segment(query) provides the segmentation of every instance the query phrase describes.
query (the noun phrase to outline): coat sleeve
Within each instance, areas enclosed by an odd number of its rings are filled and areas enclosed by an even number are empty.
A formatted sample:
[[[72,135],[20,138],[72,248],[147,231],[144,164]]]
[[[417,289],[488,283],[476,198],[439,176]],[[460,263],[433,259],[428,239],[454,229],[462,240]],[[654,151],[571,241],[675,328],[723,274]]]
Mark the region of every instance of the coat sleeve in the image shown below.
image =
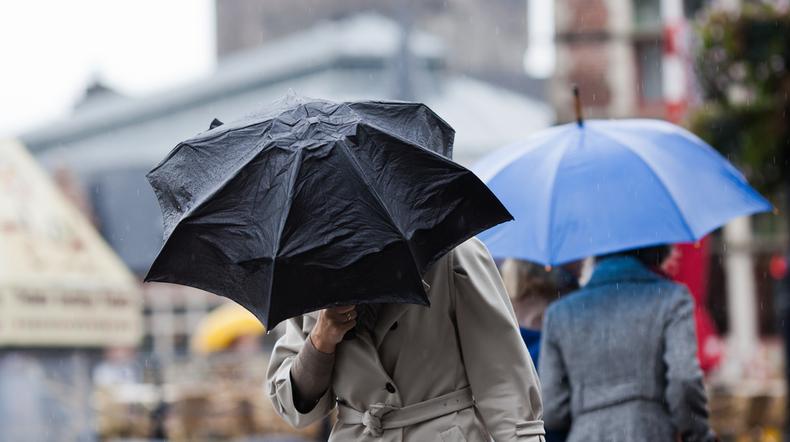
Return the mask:
[[[571,424],[570,409],[570,388],[566,368],[555,336],[557,330],[554,324],[556,313],[550,306],[546,313],[544,320],[541,344],[541,354],[539,364],[539,372],[544,400],[544,419],[547,430],[568,430]]]
[[[715,439],[708,424],[707,401],[697,355],[696,337],[692,298],[684,288],[680,287],[669,297],[670,303],[666,318],[664,333],[664,359],[667,369],[665,398],[668,405],[673,423],[678,430],[684,442],[711,441]]]
[[[452,287],[456,324],[465,368],[477,407],[487,429],[496,441],[512,441],[543,442],[545,432],[543,426],[540,387],[534,366],[519,333],[516,318],[496,267],[485,247],[477,239],[471,239],[454,250],[452,257]]]
[[[271,356],[267,372],[267,391],[277,413],[291,425],[298,428],[305,427],[324,418],[333,409],[334,403],[331,388],[327,390],[312,409],[306,413],[301,413],[295,406],[293,381],[291,375],[291,369],[299,352],[305,344],[315,320],[309,316],[298,317],[287,321],[285,333],[276,343]]]

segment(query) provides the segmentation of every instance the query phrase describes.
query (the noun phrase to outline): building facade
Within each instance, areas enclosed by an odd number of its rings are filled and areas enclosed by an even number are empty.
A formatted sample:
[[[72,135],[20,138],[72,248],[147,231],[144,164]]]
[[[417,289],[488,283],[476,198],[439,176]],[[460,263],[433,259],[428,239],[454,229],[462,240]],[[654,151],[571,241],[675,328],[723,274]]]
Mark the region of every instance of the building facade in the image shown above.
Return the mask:
[[[555,10],[556,54],[557,65],[550,89],[550,99],[561,122],[574,119],[571,88],[574,84],[579,86],[585,110],[591,117],[642,117],[667,118],[672,107],[667,98],[669,93],[675,95],[679,85],[683,95],[691,92],[691,61],[687,52],[678,55],[685,61],[677,70],[675,58],[668,57],[678,50],[688,48],[681,32],[686,32],[687,19],[694,16],[704,3],[698,0],[575,0],[557,0]]]
[[[373,13],[387,17],[404,25],[430,32],[442,40],[447,48],[446,61],[448,68],[514,91],[541,99],[545,98],[545,82],[524,75],[523,58],[528,44],[527,3],[534,0],[407,0],[389,1],[367,0],[216,0],[217,55],[220,60],[242,50],[258,47],[317,24],[363,13]]]

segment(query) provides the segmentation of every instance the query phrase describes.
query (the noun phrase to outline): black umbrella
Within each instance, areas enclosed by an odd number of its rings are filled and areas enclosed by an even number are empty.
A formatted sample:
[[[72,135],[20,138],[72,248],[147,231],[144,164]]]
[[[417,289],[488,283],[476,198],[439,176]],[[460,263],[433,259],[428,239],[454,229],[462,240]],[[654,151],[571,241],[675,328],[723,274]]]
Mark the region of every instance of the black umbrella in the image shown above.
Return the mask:
[[[157,195],[164,217],[165,241],[145,280],[189,285],[235,300],[255,314],[268,327],[290,317],[330,306],[373,303],[428,303],[421,277],[431,264],[449,250],[479,232],[512,217],[478,177],[435,151],[450,156],[454,131],[423,104],[389,102],[336,103],[290,97],[261,112],[232,123],[213,122],[211,129],[177,145],[173,151],[147,176]]]

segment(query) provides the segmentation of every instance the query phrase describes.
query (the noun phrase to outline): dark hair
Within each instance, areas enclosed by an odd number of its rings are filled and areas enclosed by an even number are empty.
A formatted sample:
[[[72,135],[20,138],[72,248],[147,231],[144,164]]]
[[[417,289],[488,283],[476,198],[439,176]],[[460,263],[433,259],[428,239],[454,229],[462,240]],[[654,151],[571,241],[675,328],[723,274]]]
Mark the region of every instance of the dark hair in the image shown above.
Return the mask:
[[[548,269],[544,266],[535,263],[514,259],[508,259],[502,264],[501,273],[505,287],[512,300],[517,301],[530,296],[552,301],[566,294],[579,288],[578,280],[569,272],[560,266]]]
[[[671,245],[665,244],[661,244],[661,245],[632,249],[599,256],[597,259],[602,260],[614,257],[629,256],[637,259],[644,265],[648,267],[660,267],[669,256],[671,252]]]

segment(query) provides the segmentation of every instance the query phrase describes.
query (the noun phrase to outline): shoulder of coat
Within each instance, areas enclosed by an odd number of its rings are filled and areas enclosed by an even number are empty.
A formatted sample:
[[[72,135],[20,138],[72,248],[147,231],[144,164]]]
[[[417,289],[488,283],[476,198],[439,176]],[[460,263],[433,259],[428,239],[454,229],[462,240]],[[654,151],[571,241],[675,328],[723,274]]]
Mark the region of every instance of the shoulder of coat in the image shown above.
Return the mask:
[[[673,280],[663,278],[644,286],[650,288],[648,289],[651,294],[657,294],[659,299],[666,300],[674,300],[687,298],[691,298],[691,294],[686,286]]]
[[[687,287],[683,284],[668,280],[663,282],[659,289],[661,297],[667,300],[668,303],[674,304],[680,302],[694,302],[693,296]]]
[[[477,266],[477,264],[491,259],[487,249],[481,241],[474,237],[460,244],[447,255],[451,255],[452,271],[462,274],[466,274],[466,269]]]
[[[555,316],[560,312],[568,308],[572,308],[570,306],[578,295],[584,294],[582,290],[578,290],[565,295],[550,303],[546,309],[544,316],[550,315]]]
[[[479,257],[490,258],[490,255],[485,245],[477,237],[472,237],[459,245],[452,251],[456,256],[467,257],[467,256],[472,257],[472,256]]]
[[[600,304],[606,298],[606,294],[599,291],[607,289],[603,287],[587,288],[583,287],[569,293],[550,303],[544,314],[544,317],[552,316],[555,318],[561,317],[566,318],[575,316],[576,312],[587,310],[590,306]]]

